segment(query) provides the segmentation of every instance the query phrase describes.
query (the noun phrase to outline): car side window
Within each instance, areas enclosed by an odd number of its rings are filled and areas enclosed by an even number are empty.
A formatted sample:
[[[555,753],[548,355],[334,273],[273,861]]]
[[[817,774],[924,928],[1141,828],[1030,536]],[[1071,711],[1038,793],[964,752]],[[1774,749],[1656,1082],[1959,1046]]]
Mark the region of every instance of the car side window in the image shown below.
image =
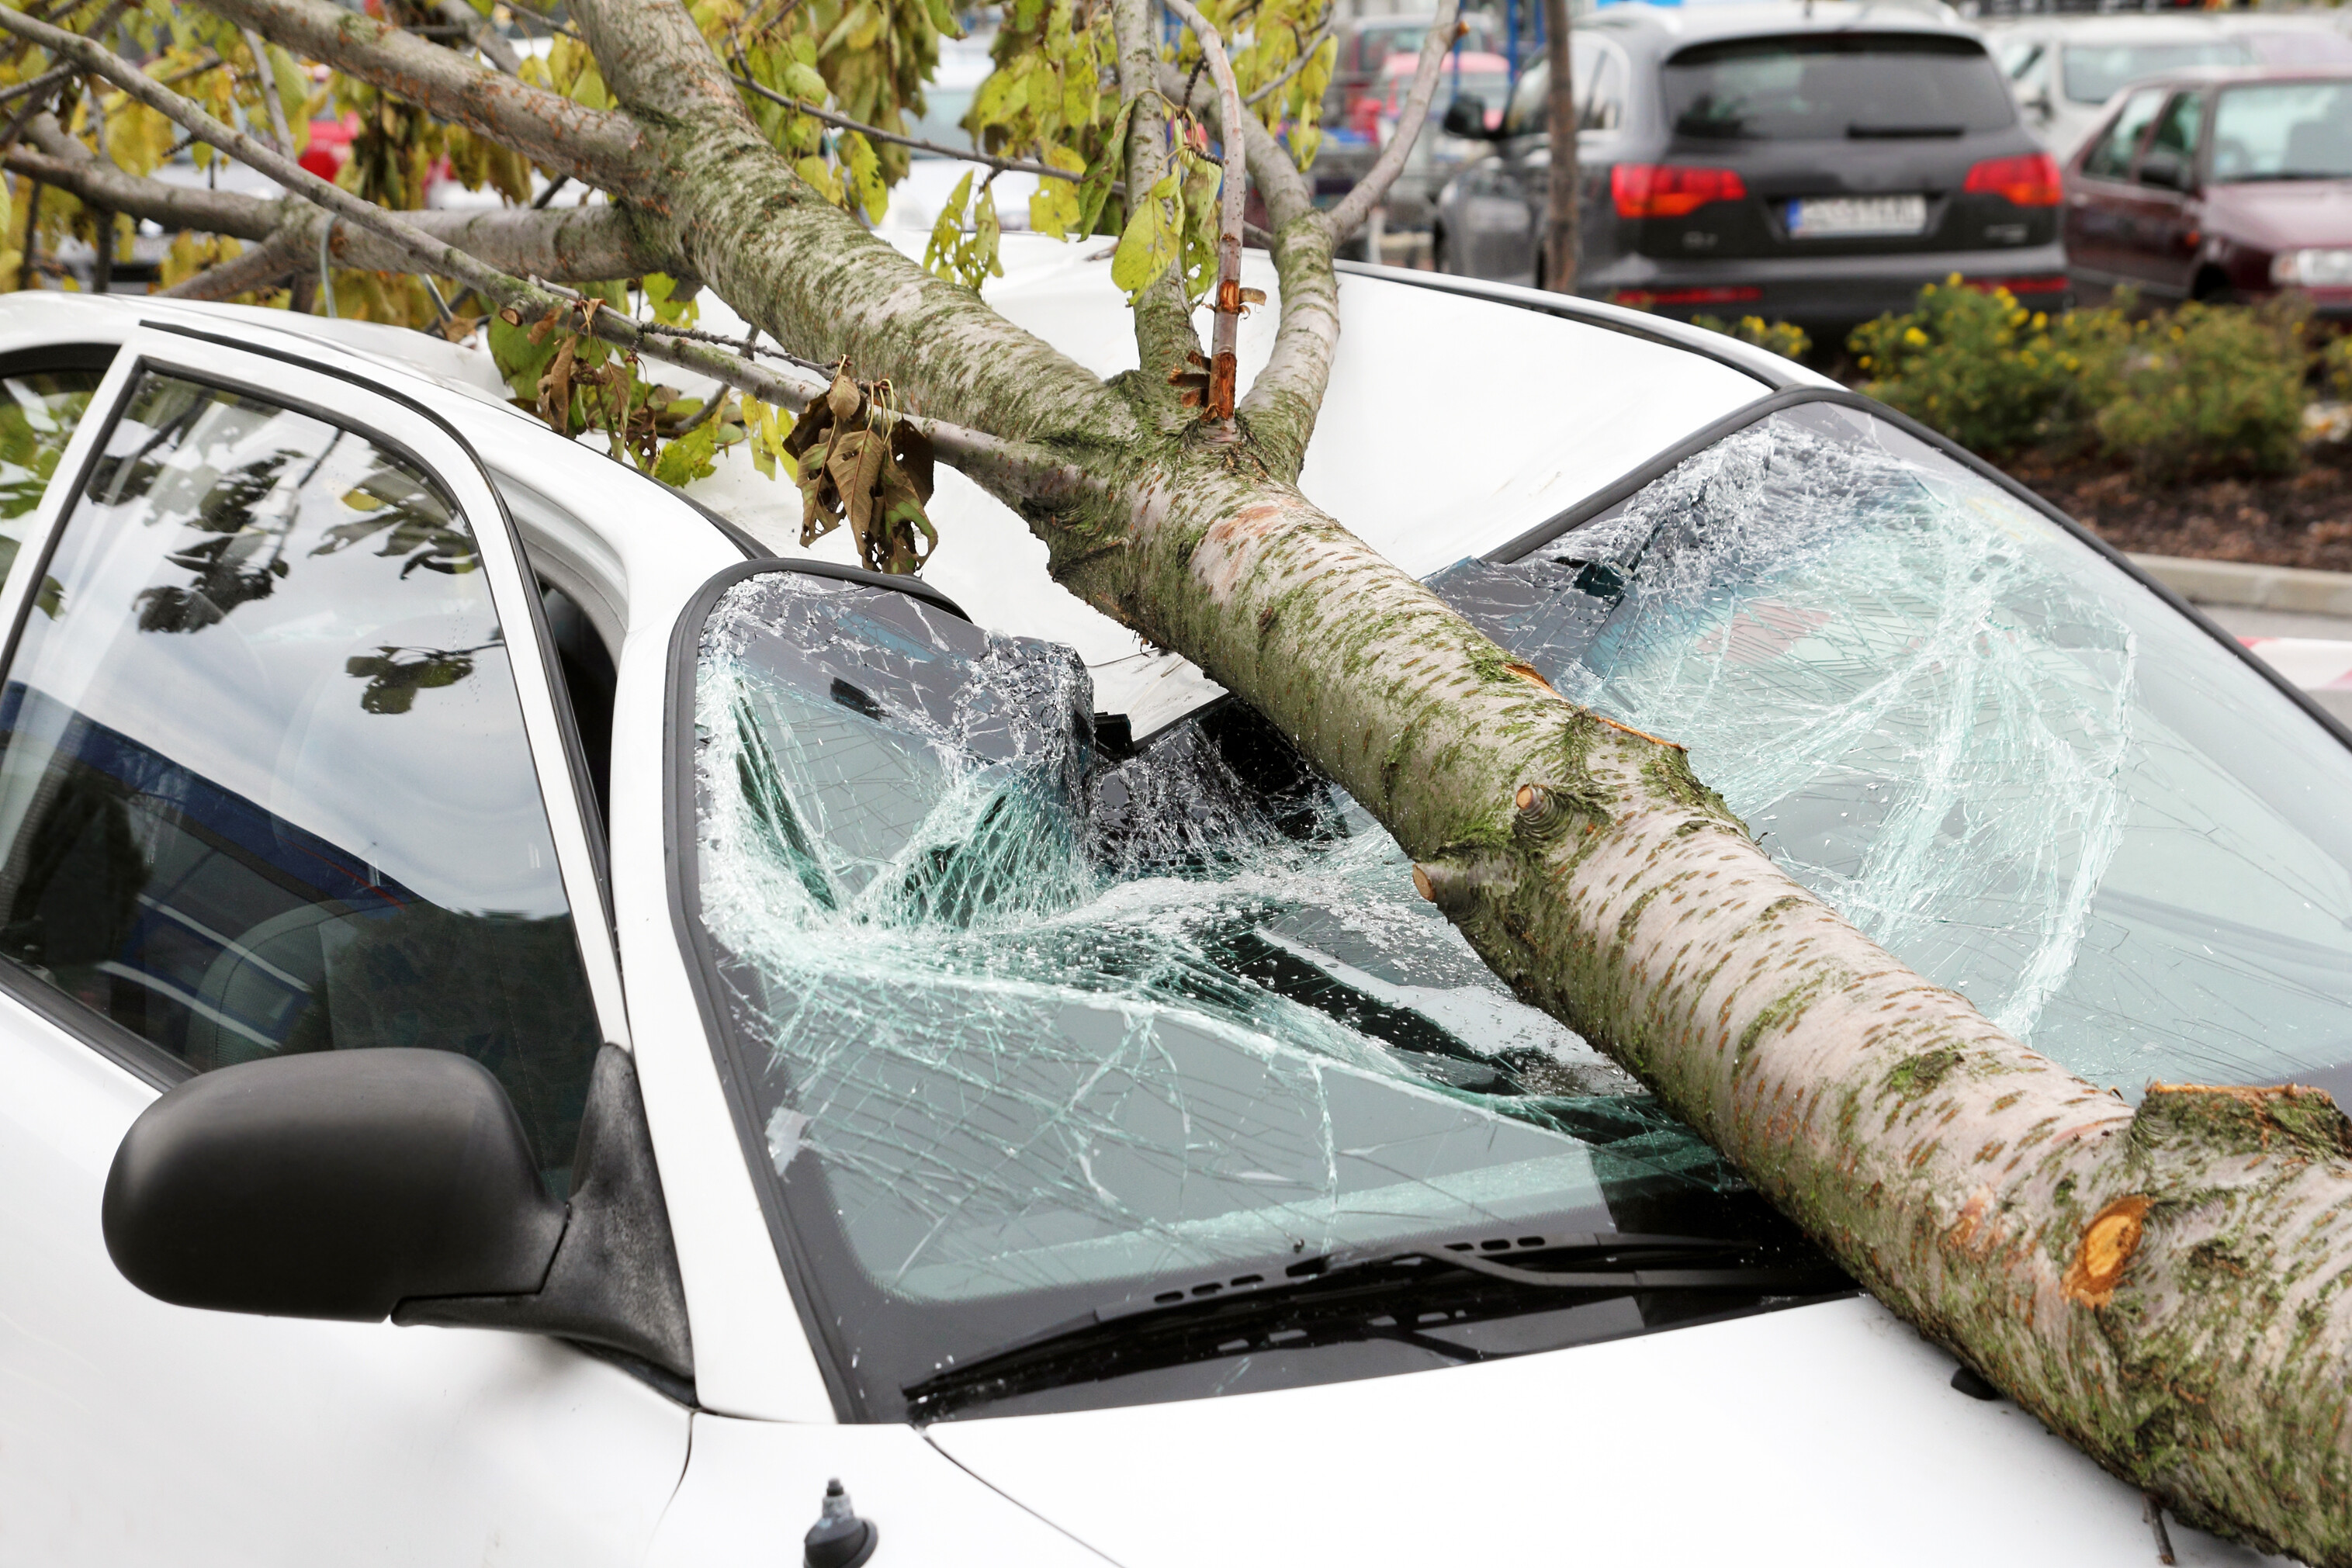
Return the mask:
[[[49,484],[58,461],[104,374],[97,369],[27,370],[0,374],[0,580],[5,580],[22,545],[23,534]]]
[[[55,596],[29,609],[0,695],[0,957],[197,1071],[280,1053],[390,1046],[448,1049],[478,1060],[502,1081],[560,1191],[600,1037],[505,643],[473,532],[426,470],[355,430],[248,395],[149,371],[133,386],[50,555]]]
[[[1584,89],[1578,107],[1580,131],[1615,131],[1622,122],[1626,72],[1622,61],[1612,49],[1599,49],[1599,60]]]
[[[1545,127],[1549,85],[1549,64],[1539,60],[1523,71],[1508,99],[1502,129],[1505,138],[1540,132]]]
[[[2174,99],[2158,121],[2139,169],[2141,183],[2178,189],[2185,187],[2195,163],[2203,120],[2204,99],[2200,93],[2182,93]]]
[[[2160,109],[2166,95],[2162,89],[2137,91],[2127,99],[2113,123],[2084,162],[2083,172],[2087,176],[2113,180],[2127,179],[2139,141]]]

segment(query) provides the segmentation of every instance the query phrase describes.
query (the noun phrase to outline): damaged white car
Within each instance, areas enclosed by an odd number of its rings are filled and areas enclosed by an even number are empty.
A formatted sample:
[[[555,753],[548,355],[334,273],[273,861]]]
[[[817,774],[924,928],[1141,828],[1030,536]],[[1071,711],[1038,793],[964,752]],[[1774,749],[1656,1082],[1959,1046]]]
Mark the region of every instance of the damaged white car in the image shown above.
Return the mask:
[[[1017,518],[946,476],[929,580],[877,580],[742,529],[797,517],[793,490],[725,474],[704,488],[733,523],[514,410],[484,356],[409,333],[232,308],[21,293],[0,302],[0,510],[8,513],[0,739],[0,1563],[1190,1565],[1205,1562],[2148,1564],[2162,1518],[1867,1298],[1585,1041],[1512,999],[1412,887],[1396,845],[1247,710],[1055,588]],[[1894,414],[1740,344],[1581,300],[1359,269],[1346,281],[1348,333],[1304,488],[1580,701],[1679,740],[1777,858],[1914,966],[2095,1081],[2342,1082],[2352,1057],[2352,743],[2334,722],[2076,528]],[[1133,362],[1120,293],[1080,250],[1011,239],[992,303],[1102,372]],[[1431,461],[1397,400],[1439,383],[1476,392],[1478,468]],[[2254,1561],[2174,1523],[2181,1562]]]

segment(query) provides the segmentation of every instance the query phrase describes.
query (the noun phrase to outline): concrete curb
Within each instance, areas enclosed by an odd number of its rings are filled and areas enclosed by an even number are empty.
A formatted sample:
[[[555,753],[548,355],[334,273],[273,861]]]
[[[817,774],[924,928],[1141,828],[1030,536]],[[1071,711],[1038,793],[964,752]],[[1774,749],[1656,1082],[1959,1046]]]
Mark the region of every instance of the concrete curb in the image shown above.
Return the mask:
[[[2192,602],[2352,618],[2352,573],[2162,556],[2135,554],[2130,559],[2161,582]]]

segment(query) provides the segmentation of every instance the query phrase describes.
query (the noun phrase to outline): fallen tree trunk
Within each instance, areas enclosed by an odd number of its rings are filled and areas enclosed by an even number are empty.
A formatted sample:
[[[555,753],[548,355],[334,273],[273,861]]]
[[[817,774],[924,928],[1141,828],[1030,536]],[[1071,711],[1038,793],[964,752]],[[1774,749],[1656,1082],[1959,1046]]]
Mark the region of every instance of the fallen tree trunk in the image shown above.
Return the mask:
[[[779,155],[689,15],[672,0],[575,0],[571,9],[621,107],[592,112],[312,0],[209,0],[220,15],[597,183],[622,199],[598,241],[702,280],[794,352],[888,376],[917,409],[1054,454],[1061,478],[1032,483],[1039,465],[973,469],[1049,546],[1055,577],[1095,606],[1188,658],[1261,712],[1381,821],[1416,861],[1416,881],[1505,981],[1623,1063],[1882,1299],[2116,1473],[2196,1522],[2320,1563],[2352,1563],[2345,1414],[2352,1344],[2342,1281],[2352,1274],[2352,1125],[2316,1091],[2158,1085],[2137,1111],[2002,1035],[1963,998],[1922,980],[1779,870],[1673,745],[1574,707],[1297,490],[1338,332],[1331,248],[1379,199],[1360,190],[1327,218],[1265,129],[1239,128],[1274,226],[1282,318],[1274,361],[1229,421],[1202,417],[1190,307],[1171,273],[1138,289],[1139,372],[1107,384],[868,235]],[[1163,120],[1191,89],[1163,74],[1142,0],[1116,0],[1129,190],[1151,191],[1171,154]],[[1433,26],[1393,162],[1410,148],[1449,36]]]

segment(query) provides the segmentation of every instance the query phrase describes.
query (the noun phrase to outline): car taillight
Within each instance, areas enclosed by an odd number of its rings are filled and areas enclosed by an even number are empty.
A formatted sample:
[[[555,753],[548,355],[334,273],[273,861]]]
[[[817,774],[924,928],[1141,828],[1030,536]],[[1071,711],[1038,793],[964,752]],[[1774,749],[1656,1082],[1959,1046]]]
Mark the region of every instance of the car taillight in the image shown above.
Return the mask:
[[[2058,165],[2050,153],[2044,152],[1982,161],[1972,166],[1965,178],[1965,193],[1996,194],[2021,207],[2043,207],[2058,205],[2063,196],[2063,183]]]
[[[1702,166],[1633,164],[1618,164],[1611,172],[1612,193],[1618,216],[1628,219],[1682,217],[1712,202],[1744,199],[1748,193],[1741,175],[1734,170]]]
[[[1610,297],[1612,303],[1644,308],[1654,307],[1748,303],[1762,298],[1761,287],[1750,286],[1705,286],[1658,289],[1617,289]]]
[[[2070,277],[2063,273],[2028,276],[1968,278],[1964,286],[1974,291],[1988,293],[2002,288],[2013,296],[2062,293],[2072,287]]]

